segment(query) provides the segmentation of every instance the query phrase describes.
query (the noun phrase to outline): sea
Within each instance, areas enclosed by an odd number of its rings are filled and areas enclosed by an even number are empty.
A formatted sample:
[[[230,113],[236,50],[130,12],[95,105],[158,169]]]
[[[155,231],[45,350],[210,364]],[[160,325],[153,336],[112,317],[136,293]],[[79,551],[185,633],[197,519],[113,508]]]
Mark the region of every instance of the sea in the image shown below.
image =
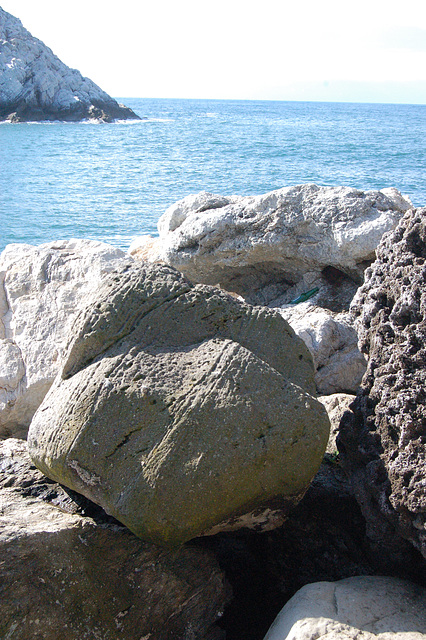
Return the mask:
[[[169,206],[185,196],[203,191],[227,195],[254,195],[297,184],[344,185],[365,190],[395,187],[410,198],[414,206],[426,206],[426,105],[214,100],[120,99],[143,119],[110,124],[80,123],[4,123],[0,125],[0,251],[9,243],[27,243],[35,245],[56,240],[79,238],[98,240],[126,249],[135,237],[145,234],[157,235],[157,221]]]

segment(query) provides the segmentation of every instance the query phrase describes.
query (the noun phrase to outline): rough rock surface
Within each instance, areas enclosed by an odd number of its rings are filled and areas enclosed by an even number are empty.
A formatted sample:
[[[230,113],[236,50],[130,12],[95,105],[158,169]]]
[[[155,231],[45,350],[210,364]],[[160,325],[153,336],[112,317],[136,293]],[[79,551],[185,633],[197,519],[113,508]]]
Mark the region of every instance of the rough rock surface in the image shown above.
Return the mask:
[[[426,636],[426,589],[412,583],[388,577],[366,576],[358,576],[335,582],[321,582],[305,586],[287,603],[266,635],[265,640],[311,640],[323,638],[329,640],[339,639],[368,640],[424,640]]]
[[[68,337],[78,314],[91,300],[105,276],[112,271],[124,256],[122,251],[99,242],[84,240],[71,240],[41,245],[37,247],[21,244],[8,245],[0,256],[0,439],[11,436],[26,437],[29,423],[57,374]]]
[[[345,273],[329,266],[320,273],[306,273],[296,285],[289,287],[285,293],[272,300],[271,295],[275,296],[277,292],[276,284],[271,283],[258,290],[254,289],[245,292],[246,299],[263,303],[269,299],[268,307],[278,310],[308,347],[313,357],[316,373],[315,379],[318,394],[349,393],[356,393],[366,369],[365,356],[359,352],[358,337],[351,317],[346,313],[358,287]],[[141,236],[132,243],[128,252],[134,259],[151,263],[160,262],[162,239],[149,236]],[[316,291],[307,301],[297,304],[289,304],[290,301],[297,299],[307,291]],[[233,295],[238,296],[234,291],[230,291]],[[189,198],[184,201],[194,202]]]
[[[44,473],[94,500],[141,537],[172,546],[197,536],[226,528],[276,526],[282,523],[283,516],[303,495],[319,466],[327,443],[329,423],[325,409],[311,394],[315,392],[312,361],[307,348],[278,313],[264,308],[253,308],[218,290],[204,285],[194,286],[172,268],[160,265],[148,266],[128,262],[99,292],[96,302],[78,325],[62,371],[32,422],[29,434],[30,455]]]
[[[82,77],[79,72],[66,66],[39,40],[33,37],[22,25],[21,21],[0,8],[0,120],[23,121],[55,120],[78,121],[84,119],[92,119],[110,122],[115,119],[140,119],[131,109],[119,104],[89,79]]]
[[[0,445],[0,635],[2,639],[78,640],[98,638],[104,640],[138,640],[143,637],[152,640],[219,640],[223,634],[214,624],[219,618],[230,595],[222,573],[212,555],[206,551],[188,546],[172,554],[165,553],[157,547],[144,543],[94,505],[80,496],[69,494],[59,485],[48,480],[32,465],[24,441],[9,439]]]
[[[318,395],[329,395],[337,393],[356,393],[366,369],[366,363],[365,356],[358,350],[358,337],[351,318],[347,313],[336,314],[329,310],[305,302],[297,305],[286,305],[278,309],[300,338],[302,338],[312,355],[316,372],[315,379]]]
[[[387,554],[380,555],[365,535],[365,522],[347,477],[335,457],[326,455],[319,471],[305,495],[281,527],[269,532],[259,533],[245,530],[197,539],[197,544],[213,551],[233,589],[234,598],[226,608],[221,624],[227,633],[227,640],[258,640],[264,636],[285,604],[305,585],[322,581],[333,582],[357,575],[388,575],[411,581],[426,587],[426,564],[422,562],[422,556],[410,543],[402,541],[406,547],[403,559],[399,559]]]
[[[400,548],[400,536],[409,540],[426,556],[426,492],[425,488],[426,466],[426,208],[408,211],[395,231],[386,235],[378,248],[376,261],[366,273],[366,279],[353,303],[352,310],[357,319],[361,350],[368,356],[368,366],[359,395],[342,421],[338,442],[342,463],[350,476],[367,522],[369,535],[381,547]]]
[[[237,292],[250,302],[265,304],[277,297],[308,275],[320,277],[324,270],[332,269],[345,274],[359,285],[366,264],[374,260],[376,248],[384,232],[394,228],[405,211],[411,206],[395,188],[366,192],[344,187],[320,187],[311,183],[282,189],[259,196],[219,196],[204,192],[184,199],[171,206],[159,220],[158,227],[160,238],[160,259],[177,268],[193,281],[222,286],[225,290]]]
[[[354,400],[355,396],[351,394],[341,393],[336,393],[329,395],[319,396],[318,399],[326,408],[330,421],[331,426],[329,439],[326,451],[329,455],[335,456],[337,453],[337,447],[336,440],[339,433],[341,420],[345,412],[348,411],[351,404]]]

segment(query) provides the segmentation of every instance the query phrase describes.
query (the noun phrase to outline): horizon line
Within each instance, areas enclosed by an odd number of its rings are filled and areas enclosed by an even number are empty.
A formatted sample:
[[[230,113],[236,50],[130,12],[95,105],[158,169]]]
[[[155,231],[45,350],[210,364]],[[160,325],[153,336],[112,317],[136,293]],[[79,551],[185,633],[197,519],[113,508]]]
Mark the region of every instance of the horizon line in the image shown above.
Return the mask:
[[[385,101],[351,100],[317,100],[313,99],[269,98],[217,98],[212,97],[208,98],[192,97],[167,97],[145,96],[124,96],[112,96],[116,100],[175,100],[212,101],[225,102],[223,101],[244,102],[280,102],[303,103],[334,104],[354,104],[377,105],[413,106],[426,106],[426,102],[405,102]]]

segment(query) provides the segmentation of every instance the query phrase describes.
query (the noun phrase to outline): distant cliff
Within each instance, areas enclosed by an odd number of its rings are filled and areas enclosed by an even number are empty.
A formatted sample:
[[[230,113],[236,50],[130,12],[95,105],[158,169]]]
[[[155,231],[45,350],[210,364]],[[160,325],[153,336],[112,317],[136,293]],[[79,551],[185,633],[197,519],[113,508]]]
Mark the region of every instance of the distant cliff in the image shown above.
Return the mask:
[[[79,71],[70,68],[60,61],[44,43],[32,36],[23,26],[20,20],[0,8],[0,120],[8,120],[15,122],[52,120],[73,121],[88,119],[110,122],[116,119],[140,119],[132,110],[118,103],[89,79],[82,76]]]

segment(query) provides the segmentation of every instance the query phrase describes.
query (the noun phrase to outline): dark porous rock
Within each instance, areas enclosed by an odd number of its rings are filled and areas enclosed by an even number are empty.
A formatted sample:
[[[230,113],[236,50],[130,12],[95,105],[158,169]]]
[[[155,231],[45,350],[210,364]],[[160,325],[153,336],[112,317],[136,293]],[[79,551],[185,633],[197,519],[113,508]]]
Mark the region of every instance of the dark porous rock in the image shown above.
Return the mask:
[[[62,370],[31,423],[28,439],[30,455],[37,466],[48,476],[87,496],[145,540],[174,547],[200,535],[244,527],[262,530],[279,526],[304,494],[321,463],[329,433],[329,420],[324,406],[313,396],[315,392],[313,362],[307,348],[277,311],[248,305],[213,287],[192,284],[171,266],[139,264],[128,260],[100,288],[96,299],[76,323]]]
[[[0,638],[17,640],[118,640],[141,640],[218,640],[224,636],[217,624],[230,597],[230,591],[214,558],[208,551],[188,546],[170,554],[143,542],[93,504],[44,477],[30,462],[24,441],[9,439],[0,445]]]
[[[0,8],[0,120],[7,120],[11,122],[42,121],[46,120],[77,121],[88,119],[103,122],[111,122],[117,119],[141,119],[131,109],[119,104],[89,79],[84,77],[76,70],[70,68],[60,61],[46,45],[29,33],[18,19]]]
[[[426,208],[418,208],[407,212],[394,232],[386,234],[378,249],[376,262],[367,270],[365,283],[360,289],[352,304],[352,312],[356,315],[361,350],[368,356],[368,365],[360,393],[342,420],[338,445],[343,465],[351,478],[368,526],[368,534],[377,544],[378,548],[392,548],[395,554],[403,554],[405,547],[401,538],[408,540],[426,557],[426,298]]]

